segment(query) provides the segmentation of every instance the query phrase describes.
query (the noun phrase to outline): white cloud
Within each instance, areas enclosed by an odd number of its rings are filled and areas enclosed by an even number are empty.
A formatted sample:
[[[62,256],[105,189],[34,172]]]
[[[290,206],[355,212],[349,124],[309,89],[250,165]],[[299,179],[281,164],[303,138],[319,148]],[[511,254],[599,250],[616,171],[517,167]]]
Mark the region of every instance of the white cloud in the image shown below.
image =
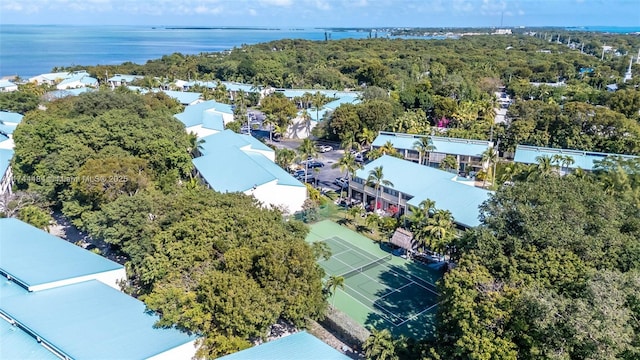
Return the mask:
[[[453,0],[452,5],[453,11],[454,9],[454,14],[462,13],[466,13],[470,12],[474,10],[474,7],[472,3],[468,1],[462,0]]]
[[[219,14],[225,9],[221,6],[210,7],[204,5],[200,5],[196,7],[193,10],[195,14],[208,14],[212,15]]]
[[[331,8],[331,6],[328,1],[324,0],[315,0],[315,7],[321,10],[330,10]],[[367,0],[363,0],[365,1]]]
[[[483,15],[493,15],[498,14],[506,10],[507,6],[507,2],[504,0],[483,0],[480,8]]]
[[[257,16],[258,14],[256,10],[254,9],[248,9],[248,11],[249,15],[253,16]]]
[[[263,5],[270,6],[276,6],[287,7],[292,5],[292,0],[259,0],[259,3]]]

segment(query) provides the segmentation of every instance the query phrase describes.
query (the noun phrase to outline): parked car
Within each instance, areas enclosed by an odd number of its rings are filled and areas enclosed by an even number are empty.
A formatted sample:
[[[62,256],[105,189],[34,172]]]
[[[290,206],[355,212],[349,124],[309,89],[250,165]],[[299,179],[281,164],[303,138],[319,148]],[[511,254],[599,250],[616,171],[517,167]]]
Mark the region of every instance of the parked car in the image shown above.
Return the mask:
[[[304,173],[302,175],[294,177],[298,180],[302,182],[306,182],[305,181],[309,183],[313,183],[315,182],[315,178],[314,174],[310,173],[307,174],[306,179]]]
[[[324,167],[324,163],[320,161],[314,160],[312,161],[310,161],[307,163],[307,167],[310,169],[320,167]]]
[[[358,162],[364,162],[365,158],[365,157],[362,152],[361,154],[360,152],[355,154],[355,161]]]
[[[301,176],[303,177],[305,173],[305,170],[303,169],[299,169],[292,172],[292,176],[296,177],[296,178]]]
[[[349,183],[346,177],[339,177],[334,180],[334,184],[340,187],[340,188],[344,188],[348,187]]]
[[[324,153],[329,152],[333,150],[333,147],[328,145],[316,145],[316,150],[321,153]]]

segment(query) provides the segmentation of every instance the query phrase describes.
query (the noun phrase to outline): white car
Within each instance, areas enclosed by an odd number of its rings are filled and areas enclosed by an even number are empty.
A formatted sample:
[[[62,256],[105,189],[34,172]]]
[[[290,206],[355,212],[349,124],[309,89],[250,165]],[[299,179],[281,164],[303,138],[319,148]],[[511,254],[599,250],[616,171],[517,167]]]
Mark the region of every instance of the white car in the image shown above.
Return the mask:
[[[318,152],[323,153],[329,152],[333,150],[333,147],[328,145],[317,145],[316,148]]]

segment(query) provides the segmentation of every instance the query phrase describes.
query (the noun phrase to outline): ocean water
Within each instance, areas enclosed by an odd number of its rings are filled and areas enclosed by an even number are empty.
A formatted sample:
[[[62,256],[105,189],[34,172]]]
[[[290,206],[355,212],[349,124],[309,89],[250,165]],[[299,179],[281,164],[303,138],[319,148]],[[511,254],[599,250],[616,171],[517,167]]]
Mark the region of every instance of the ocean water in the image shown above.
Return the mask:
[[[144,64],[147,60],[156,59],[172,53],[195,54],[228,50],[238,46],[288,38],[314,40],[325,40],[325,31],[335,40],[346,38],[365,38],[369,36],[369,32],[354,30],[293,29],[239,28],[180,28],[141,26],[72,26],[50,25],[35,26],[31,25],[0,25],[0,76],[15,75],[25,78],[43,73],[51,72],[54,67],[80,65],[114,65],[129,62]]]

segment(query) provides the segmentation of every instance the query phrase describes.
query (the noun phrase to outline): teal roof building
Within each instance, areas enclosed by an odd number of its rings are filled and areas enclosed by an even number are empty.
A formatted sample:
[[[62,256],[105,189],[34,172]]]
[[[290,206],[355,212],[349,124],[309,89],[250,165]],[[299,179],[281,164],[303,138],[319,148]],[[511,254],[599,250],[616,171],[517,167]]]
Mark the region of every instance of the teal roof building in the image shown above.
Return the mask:
[[[240,192],[256,197],[263,205],[274,206],[285,209],[287,213],[293,213],[301,210],[302,204],[306,198],[306,186],[299,181],[275,163],[275,151],[250,135],[238,134],[230,130],[225,130],[218,133],[204,137],[200,146],[201,156],[192,160],[200,177],[213,189],[220,192]]]
[[[389,141],[397,151],[407,160],[419,162],[420,156],[415,147],[415,143],[421,139],[426,137],[430,138],[434,149],[426,155],[427,159],[423,162],[432,167],[437,167],[448,154],[455,157],[460,167],[458,170],[467,172],[480,170],[486,166],[482,160],[482,154],[489,149],[493,147],[493,143],[489,141],[434,136],[388,132],[381,131],[373,142],[371,147],[378,148],[383,146]]]
[[[290,335],[238,352],[219,358],[217,360],[297,360],[301,359],[310,360],[349,360],[350,358],[305,331]]]
[[[480,225],[479,214],[479,206],[489,198],[492,192],[475,186],[473,181],[455,174],[394,157],[385,155],[367,164],[367,165],[356,172],[355,177],[350,183],[354,197],[368,204],[375,202],[375,188],[365,185],[371,171],[378,167],[382,167],[384,178],[394,184],[389,186],[382,186],[381,194],[378,205],[374,207],[384,211],[400,207],[399,211],[407,212],[411,206],[419,206],[420,202],[427,199],[435,201],[435,208],[450,211],[456,224],[464,228],[474,227]]]
[[[617,156],[626,159],[630,159],[639,158],[636,156],[596,152],[588,151],[576,150],[552,148],[523,145],[518,145],[515,152],[514,159],[515,162],[526,164],[537,164],[538,162],[537,158],[542,157],[547,157],[552,158],[557,155],[570,157],[573,161],[573,164],[566,166],[570,169],[575,169],[580,168],[589,171],[593,171],[596,162],[611,156]]]
[[[173,329],[155,328],[158,316],[147,309],[144,303],[119,291],[118,281],[126,278],[123,266],[72,244],[16,219],[0,219],[0,333],[0,359],[191,359],[195,354],[195,336]]]

